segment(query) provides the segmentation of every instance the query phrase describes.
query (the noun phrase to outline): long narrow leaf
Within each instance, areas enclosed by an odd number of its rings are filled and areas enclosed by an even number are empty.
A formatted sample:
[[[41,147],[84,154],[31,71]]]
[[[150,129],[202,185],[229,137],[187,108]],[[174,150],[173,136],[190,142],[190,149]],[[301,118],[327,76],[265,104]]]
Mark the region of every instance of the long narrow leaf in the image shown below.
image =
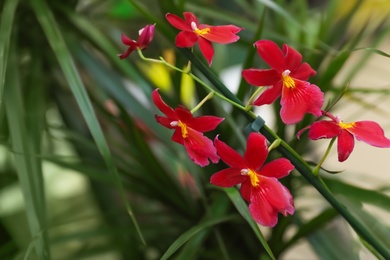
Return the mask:
[[[38,259],[49,259],[50,256],[47,242],[43,233],[46,232],[45,225],[45,213],[43,183],[42,173],[39,165],[37,165],[36,158],[33,153],[35,149],[33,147],[34,143],[27,131],[26,124],[24,120],[26,111],[24,109],[21,91],[21,86],[19,80],[20,76],[18,72],[16,52],[11,51],[7,61],[6,87],[4,92],[6,101],[5,106],[10,132],[10,136],[12,143],[12,148],[15,154],[15,166],[17,171],[18,177],[25,203],[27,217],[32,238],[31,245],[34,245]]]
[[[78,73],[72,58],[65,43],[64,39],[54,17],[47,4],[44,0],[38,0],[34,1],[31,1],[33,8],[50,44],[68,83],[78,104],[91,133],[96,143],[100,153],[113,176],[113,180],[120,188],[120,193],[129,215],[135,226],[142,243],[145,244],[145,242],[131,208],[126,198],[125,191],[114,163],[107,143],[95,114],[90,100]]]
[[[7,65],[7,58],[12,29],[16,8],[18,4],[19,0],[6,0],[3,6],[4,6],[1,13],[0,28],[0,108],[3,101],[3,95]]]
[[[243,199],[239,192],[236,188],[226,188],[228,189],[224,189],[226,193],[238,211],[248,223],[261,243],[268,254],[272,259],[276,259],[267,243],[258,226],[251,216],[247,205]]]
[[[193,227],[181,235],[168,249],[161,258],[161,260],[167,259],[175,253],[183,244],[196,235],[200,232],[212,226],[225,222],[229,221],[234,219],[234,216],[230,215],[223,217],[206,221],[200,224]]]

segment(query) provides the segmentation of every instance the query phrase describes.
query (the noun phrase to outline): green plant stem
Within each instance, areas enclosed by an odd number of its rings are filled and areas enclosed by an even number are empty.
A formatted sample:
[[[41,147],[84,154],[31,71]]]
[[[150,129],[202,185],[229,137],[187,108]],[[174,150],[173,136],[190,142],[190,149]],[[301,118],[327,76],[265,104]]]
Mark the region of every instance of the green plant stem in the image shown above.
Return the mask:
[[[246,107],[245,105],[245,109],[246,111],[250,110],[250,109],[252,106],[254,100],[263,89],[263,87],[258,87],[254,93],[252,95],[247,102]]]
[[[318,176],[319,172],[320,169],[323,163],[326,159],[329,154],[330,151],[336,139],[337,138],[333,138],[330,142],[328,146],[326,151],[320,161],[313,170],[313,174],[314,176]]]
[[[205,102],[213,97],[215,93],[215,91],[210,92],[205,98],[204,98],[198,103],[199,104],[195,106],[191,111],[192,114],[196,112]]]
[[[217,92],[203,81],[189,71],[190,66],[187,66],[184,70],[176,67],[173,65],[169,63],[162,57],[158,60],[157,59],[147,58],[143,55],[142,50],[138,49],[138,53],[141,59],[148,62],[151,62],[163,64],[172,69],[189,76],[195,81],[197,82],[210,92],[215,93],[212,95],[214,95],[223,100],[231,104],[241,110],[245,110],[246,112],[246,108],[242,105],[235,102],[221,94]]]

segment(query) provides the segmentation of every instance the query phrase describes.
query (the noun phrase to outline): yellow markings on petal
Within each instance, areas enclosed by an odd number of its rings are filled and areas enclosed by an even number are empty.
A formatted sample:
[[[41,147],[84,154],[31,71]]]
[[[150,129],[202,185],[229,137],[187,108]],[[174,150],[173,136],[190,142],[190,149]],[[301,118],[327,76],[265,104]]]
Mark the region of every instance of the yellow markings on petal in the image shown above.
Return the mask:
[[[179,120],[178,123],[178,127],[182,128],[181,129],[182,135],[183,138],[187,138],[188,136],[188,134],[187,125],[182,122]]]
[[[191,22],[191,27],[194,32],[198,35],[201,36],[209,33],[210,32],[210,28],[198,29],[196,24],[195,22]]]
[[[351,128],[355,126],[355,122],[347,123],[345,123],[341,121],[338,123],[341,128],[343,129],[347,129]]]
[[[259,179],[256,173],[256,172],[251,169],[242,169],[241,171],[241,175],[244,175],[249,176],[251,183],[251,184],[253,187],[257,187],[259,184]]]
[[[285,70],[282,74],[283,87],[284,86],[288,88],[294,88],[295,86],[295,82],[291,76],[290,78],[289,74],[292,72],[289,70]]]

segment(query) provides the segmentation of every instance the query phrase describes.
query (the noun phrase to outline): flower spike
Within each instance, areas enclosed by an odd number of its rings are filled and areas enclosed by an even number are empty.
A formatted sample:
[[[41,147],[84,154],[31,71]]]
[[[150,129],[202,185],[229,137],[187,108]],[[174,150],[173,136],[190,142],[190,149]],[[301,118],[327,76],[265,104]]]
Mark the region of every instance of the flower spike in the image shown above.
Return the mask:
[[[240,192],[244,199],[250,203],[249,208],[251,214],[255,221],[264,226],[273,227],[277,224],[279,212],[286,216],[294,213],[293,199],[290,193],[277,179],[287,176],[294,168],[290,161],[284,158],[277,159],[265,164],[264,163],[268,155],[267,142],[264,136],[256,132],[252,132],[248,138],[246,150],[243,157],[233,149],[216,137],[214,143],[220,157],[230,168],[219,171],[212,175],[210,181],[214,185],[222,187],[231,187],[241,183]]]
[[[130,47],[122,54],[118,54],[118,55],[120,59],[124,59],[129,56],[132,52],[133,51],[138,49],[142,50],[147,48],[153,39],[155,26],[154,24],[152,25],[147,25],[139,31],[139,36],[138,41],[133,40],[122,34],[122,43]]]
[[[254,44],[258,53],[271,68],[266,70],[252,68],[243,70],[242,74],[245,80],[251,85],[258,86],[269,87],[254,101],[253,105],[259,106],[273,103],[281,95],[281,104],[282,108],[280,114],[282,121],[286,124],[294,124],[302,120],[306,113],[310,113],[316,116],[320,116],[322,107],[324,100],[324,93],[320,90],[318,86],[311,84],[306,80],[317,73],[306,63],[302,63],[302,55],[294,49],[284,43],[282,51],[274,42],[267,40],[259,40]]]
[[[364,142],[375,147],[386,148],[390,147],[390,139],[386,138],[383,130],[377,122],[369,121],[358,121],[349,123],[345,123],[337,116],[332,115],[328,112],[323,111],[323,115],[328,117],[332,120],[322,120],[314,122],[311,126],[305,128],[298,132],[299,136],[303,130],[309,129],[308,136],[310,139],[315,140],[326,138],[337,138],[338,161],[342,162],[348,159],[354,148],[354,139]]]
[[[211,42],[222,44],[226,44],[235,42],[240,38],[236,34],[243,29],[233,25],[213,26],[205,24],[199,24],[198,19],[193,13],[189,12],[183,12],[184,20],[174,14],[166,13],[166,18],[170,24],[181,31],[176,37],[175,43],[177,47],[182,48],[193,47],[197,41],[198,42],[200,50],[210,66],[214,55],[214,50]]]
[[[193,117],[191,113],[187,108],[180,106],[178,108],[174,109],[168,106],[162,99],[157,89],[152,92],[152,98],[155,105],[166,117],[155,115],[155,118],[158,123],[170,129],[174,129],[175,131],[172,137],[172,140],[184,146],[191,160],[202,167],[209,164],[209,159],[214,163],[219,162],[219,157],[214,146],[212,141],[203,135],[203,132],[207,132],[215,129],[215,128],[225,119],[213,116],[209,116]]]

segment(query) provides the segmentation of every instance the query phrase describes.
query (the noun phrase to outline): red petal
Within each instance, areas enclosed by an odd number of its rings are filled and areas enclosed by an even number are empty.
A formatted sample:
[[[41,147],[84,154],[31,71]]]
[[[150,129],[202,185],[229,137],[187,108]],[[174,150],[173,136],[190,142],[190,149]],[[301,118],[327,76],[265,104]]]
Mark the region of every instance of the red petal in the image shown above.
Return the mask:
[[[126,52],[122,54],[118,54],[118,56],[120,59],[124,59],[128,57],[132,52],[134,49],[135,48],[130,47],[125,51]]]
[[[247,140],[247,145],[244,157],[246,164],[249,168],[255,170],[255,171],[261,167],[264,163],[267,158],[268,154],[268,152],[267,139],[262,135],[256,132],[251,132]]]
[[[268,70],[263,70],[252,68],[250,69],[246,69],[242,71],[242,75],[247,82],[249,84],[255,86],[271,86],[273,85],[281,79],[280,75],[276,71],[272,69]]]
[[[174,110],[165,103],[162,99],[159,93],[158,94],[158,89],[155,89],[152,93],[152,99],[157,108],[168,117],[168,118],[173,120],[177,120],[177,116]]]
[[[164,117],[156,115],[155,116],[156,121],[165,127],[170,128],[168,129],[173,129],[177,127],[175,126],[171,126],[172,119],[171,119]]]
[[[270,67],[276,70],[280,73],[287,69],[284,56],[277,44],[272,41],[268,40],[260,40],[254,43],[255,47],[256,46],[258,53]]]
[[[279,81],[271,87],[267,89],[254,101],[253,105],[258,106],[260,106],[266,104],[271,104],[281,95],[282,89],[282,83],[283,82]]]
[[[342,130],[340,134],[338,136],[338,160],[341,162],[345,161],[350,155],[353,150],[354,146],[354,137],[352,134],[345,130]]]
[[[199,23],[198,20],[198,19],[193,13],[189,12],[184,12],[183,14],[185,19],[187,23],[187,24],[191,25],[192,22],[196,22],[195,23],[197,27]],[[192,31],[192,28],[191,29]]]
[[[214,144],[221,159],[223,161],[229,166],[232,168],[244,169],[249,167],[245,164],[244,158],[237,152],[232,148],[225,143],[219,140],[217,135],[214,141]]]
[[[292,72],[297,70],[301,63],[302,59],[302,55],[297,51],[291,47],[286,44],[284,44],[283,47],[283,52],[285,55],[285,63],[288,69]]]
[[[197,42],[199,38],[198,35],[191,31],[182,31],[176,36],[175,43],[177,47],[182,48],[192,47]]]
[[[288,159],[284,158],[280,158],[272,161],[266,164],[258,171],[257,172],[258,174],[264,176],[278,178],[276,179],[282,178],[288,175],[294,168],[294,167]]]
[[[297,70],[291,72],[290,76],[297,79],[304,81],[305,81],[316,74],[316,71],[312,69],[310,65],[307,63],[302,63]]]
[[[181,128],[177,127],[173,135],[172,134],[171,140],[182,145],[184,145],[184,137],[183,139]]]
[[[243,182],[249,177],[241,175],[240,170],[242,169],[232,168],[228,168],[223,170],[222,170],[212,175],[210,179],[210,183],[221,187],[231,187]]]
[[[188,120],[187,125],[196,130],[200,132],[207,132],[215,129],[224,119],[225,118],[221,118],[214,116],[200,116],[202,117],[192,118],[189,122]]]
[[[203,167],[208,165],[209,163],[208,159],[210,159],[213,163],[217,163],[219,161],[219,157],[215,148],[212,141],[199,132],[187,127],[188,134],[187,138],[184,138],[184,145],[191,160],[197,164]]]
[[[246,179],[246,181],[242,183],[240,188],[240,192],[242,196],[246,201],[250,202],[251,191],[253,186],[252,185],[249,179]]]
[[[174,14],[167,13],[166,16],[166,18],[171,25],[180,30],[187,31],[192,31],[190,24],[188,24],[182,19],[176,15]]]
[[[324,100],[324,93],[315,85],[311,85],[307,82],[302,81],[294,79],[295,83],[295,87],[289,88],[284,86],[282,92],[281,105],[282,107],[280,113],[282,120],[285,124],[293,124],[301,121],[306,113],[310,113],[316,116],[322,116],[321,108],[323,104]]]
[[[309,130],[308,137],[312,140],[316,140],[324,138],[332,138],[337,136],[341,133],[342,129],[341,128],[338,124],[333,121],[328,121],[323,120],[315,122],[311,125],[311,126]]]
[[[366,142],[367,143],[373,146],[380,147],[390,147],[390,141],[389,139],[385,137],[384,132],[380,125],[375,122],[371,121],[360,121],[354,123],[356,124],[352,127],[347,129],[346,130],[353,134],[356,138],[357,140]]]
[[[179,120],[188,125],[188,121],[189,123],[193,118],[193,116],[190,110],[189,110],[185,107],[180,105],[180,106],[175,109],[175,112],[177,116],[178,120]]]
[[[123,44],[130,46],[134,48],[136,48],[138,46],[137,42],[129,38],[126,35],[122,34],[121,35],[121,39]]]
[[[209,66],[211,66],[212,61],[214,54],[214,50],[212,45],[211,42],[201,37],[199,37],[199,43],[198,41],[199,47],[203,55],[206,59],[208,63]]]
[[[283,215],[292,214],[294,213],[294,208],[291,194],[277,179],[265,177],[260,179],[260,186],[254,189],[252,189],[249,209],[255,221],[265,226],[274,227],[278,220],[278,212],[282,213]]]
[[[155,25],[154,24],[152,25],[148,25],[143,28],[141,33],[140,34],[140,38],[139,36],[138,42],[141,48],[145,48],[149,45],[153,38],[154,34]]]
[[[226,44],[234,42],[236,42],[240,37],[234,34],[237,33],[241,30],[241,28],[231,25],[228,25],[224,26],[215,26],[205,27],[210,29],[211,30],[207,33],[200,36],[212,42],[215,42],[221,44]],[[199,29],[203,29],[202,28],[204,25],[201,27],[200,25]]]

